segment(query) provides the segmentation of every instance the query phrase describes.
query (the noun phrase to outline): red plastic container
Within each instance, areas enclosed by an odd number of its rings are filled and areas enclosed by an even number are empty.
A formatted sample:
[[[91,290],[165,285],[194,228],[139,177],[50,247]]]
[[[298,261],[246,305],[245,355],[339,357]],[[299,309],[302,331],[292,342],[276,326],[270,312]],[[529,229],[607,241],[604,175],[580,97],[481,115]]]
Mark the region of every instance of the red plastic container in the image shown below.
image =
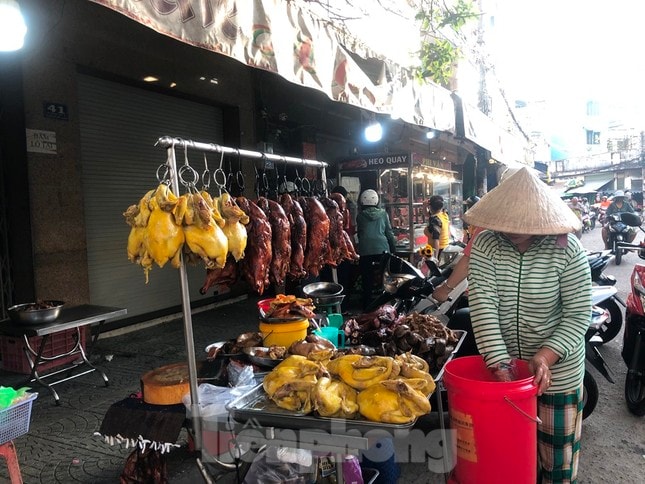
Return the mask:
[[[450,481],[462,484],[474,483],[483,484],[501,483],[534,484],[537,480],[537,388],[533,383],[533,377],[525,361],[518,361],[519,380],[511,382],[499,382],[493,379],[481,356],[455,358],[446,364],[443,378],[447,391],[451,426],[457,435],[452,448],[458,458]]]
[[[24,374],[30,374],[31,370],[28,360],[23,351],[24,341],[23,337],[4,336],[0,336],[0,350],[1,364],[3,369],[12,372]],[[67,352],[74,348],[75,342],[74,336],[77,329],[72,328],[49,335],[48,340],[45,345],[42,356],[49,357]],[[39,364],[38,371],[42,373],[70,363],[79,358],[79,354],[74,354],[69,356],[52,361],[44,361]],[[35,336],[29,338],[29,345],[37,352],[41,343],[42,337]],[[86,340],[86,328],[81,326],[80,331],[81,344],[85,350]]]

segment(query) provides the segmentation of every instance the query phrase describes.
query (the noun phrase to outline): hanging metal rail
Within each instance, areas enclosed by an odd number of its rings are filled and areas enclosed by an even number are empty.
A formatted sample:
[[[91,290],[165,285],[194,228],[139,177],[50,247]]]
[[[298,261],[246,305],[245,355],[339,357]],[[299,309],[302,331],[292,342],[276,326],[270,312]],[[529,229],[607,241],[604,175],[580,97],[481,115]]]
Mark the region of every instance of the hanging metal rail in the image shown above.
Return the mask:
[[[226,154],[255,159],[264,159],[276,162],[316,167],[321,169],[321,179],[326,183],[326,171],[327,163],[315,160],[278,155],[222,146],[220,145],[164,136],[159,138],[155,146],[167,148],[172,191],[179,196],[179,178],[177,168],[175,148],[191,149],[202,152],[208,152]],[[180,267],[180,277],[182,301],[182,309],[184,324],[184,333],[188,364],[191,401],[191,415],[195,450],[202,451],[202,438],[197,379],[197,369],[195,353],[194,340],[187,273],[184,258],[182,253]]]

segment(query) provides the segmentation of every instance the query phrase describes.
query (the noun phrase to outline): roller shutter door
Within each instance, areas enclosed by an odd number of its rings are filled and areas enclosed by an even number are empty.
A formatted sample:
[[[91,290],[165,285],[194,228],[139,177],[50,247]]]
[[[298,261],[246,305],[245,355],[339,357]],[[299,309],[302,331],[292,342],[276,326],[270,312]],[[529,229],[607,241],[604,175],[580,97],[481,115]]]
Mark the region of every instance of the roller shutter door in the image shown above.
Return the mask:
[[[179,271],[168,264],[163,268],[153,267],[146,285],[142,268],[128,261],[126,251],[127,238],[130,230],[122,214],[129,205],[136,203],[149,190],[157,186],[156,170],[166,161],[166,150],[153,146],[159,137],[167,135],[208,142],[222,143],[222,109],[81,74],[78,77],[83,186],[90,296],[92,304],[126,307],[130,317],[182,304]],[[205,298],[198,292],[205,279],[204,265],[187,267],[191,301]],[[204,168],[203,155],[192,152],[191,165],[200,172]],[[184,153],[178,149],[177,158],[178,165],[184,162]],[[217,160],[211,159],[209,166],[216,166]]]

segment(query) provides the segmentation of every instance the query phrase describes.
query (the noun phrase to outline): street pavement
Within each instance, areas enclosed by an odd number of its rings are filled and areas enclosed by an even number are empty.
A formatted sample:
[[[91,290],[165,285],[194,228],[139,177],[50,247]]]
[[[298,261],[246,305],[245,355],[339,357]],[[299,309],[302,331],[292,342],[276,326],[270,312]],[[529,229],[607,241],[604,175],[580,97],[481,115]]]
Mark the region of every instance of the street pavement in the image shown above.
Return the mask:
[[[110,405],[140,390],[139,377],[148,370],[168,364],[187,360],[182,320],[178,317],[132,332],[101,336],[93,353],[92,360],[107,372],[111,384],[106,388],[98,374],[90,374],[55,386],[61,397],[61,405],[57,407],[47,389],[39,389],[39,398],[34,402],[29,433],[15,439],[24,483],[117,483],[126,458],[132,450],[121,446],[110,446],[94,435]],[[584,421],[579,483],[595,484],[600,482],[645,483],[645,422],[627,411],[623,394],[626,370],[620,355],[622,333],[601,350],[615,376],[615,384],[610,383],[592,369],[600,390],[600,399],[595,412]],[[232,338],[243,332],[257,330],[257,311],[254,298],[241,299],[231,304],[217,306],[193,315],[193,330],[197,359],[205,357],[204,348],[210,343]],[[186,445],[187,435],[183,430],[178,441],[183,446],[167,455],[169,479],[172,484],[196,483],[202,480],[195,463],[195,455],[189,452]],[[444,483],[444,475],[428,470],[428,463],[420,464],[402,464],[400,483]],[[611,265],[607,271],[617,277],[619,295],[624,300],[629,289],[629,278],[634,264],[642,261],[633,252],[625,257],[621,266]],[[590,250],[601,250],[600,228],[582,235],[583,246]],[[425,431],[438,430],[437,412],[419,422]],[[0,385],[16,385],[24,376],[0,372]],[[0,482],[8,482],[6,469],[0,462]],[[236,482],[233,472],[220,482]]]

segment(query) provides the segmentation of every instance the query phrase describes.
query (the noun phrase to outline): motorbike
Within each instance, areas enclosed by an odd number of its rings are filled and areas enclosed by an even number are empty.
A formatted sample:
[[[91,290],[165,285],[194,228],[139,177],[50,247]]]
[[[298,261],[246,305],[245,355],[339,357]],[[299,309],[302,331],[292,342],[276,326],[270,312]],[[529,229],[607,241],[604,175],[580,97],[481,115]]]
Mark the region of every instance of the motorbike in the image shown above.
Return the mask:
[[[615,264],[620,266],[622,258],[626,251],[624,245],[628,236],[632,231],[634,227],[640,227],[641,223],[641,218],[637,214],[628,212],[612,214],[607,216],[608,238],[608,245],[615,257]]]
[[[610,319],[610,314],[608,310],[601,305],[618,291],[615,287],[600,287],[596,286],[592,288],[592,318],[588,329],[585,335],[585,361],[590,364],[611,383],[615,383],[612,373],[599,350],[599,348],[604,342],[602,338],[603,327],[605,327]],[[599,396],[598,385],[593,375],[585,368],[583,384],[583,419],[586,419],[593,411],[597,405]]]
[[[599,305],[609,311],[609,319],[604,323],[599,332],[601,338],[603,343],[607,343],[618,335],[623,325],[623,314],[620,307],[626,308],[625,302],[614,292]],[[617,281],[615,277],[604,273],[604,271],[614,257],[609,249],[604,251],[588,252],[587,256],[591,271],[591,278],[594,285],[600,287],[611,287],[615,286]]]
[[[637,264],[634,268],[631,279],[631,291],[627,298],[626,320],[623,340],[622,357],[627,367],[627,374],[625,382],[625,398],[629,411],[635,415],[640,416],[645,415],[645,266]],[[645,259],[645,245],[642,245],[638,254],[640,258]]]
[[[589,232],[591,230],[595,227],[595,222],[593,226],[592,225],[592,220],[589,211],[584,211],[581,216],[582,228],[582,232],[585,233]]]
[[[588,212],[589,221],[590,227],[591,230],[595,229],[595,228],[597,221],[597,213],[592,207]]]
[[[390,253],[385,253],[383,260],[383,292],[371,302],[365,312],[370,312],[385,304],[390,304],[400,313],[406,314],[413,311],[421,312],[425,309],[430,307],[435,311],[439,312],[449,317],[451,311],[450,309],[467,287],[467,282],[463,281],[452,291],[450,299],[438,307],[436,302],[430,296],[438,285],[448,278],[458,258],[452,259],[447,266],[441,268],[433,258],[425,258],[423,262],[427,270],[427,275],[407,260]]]

